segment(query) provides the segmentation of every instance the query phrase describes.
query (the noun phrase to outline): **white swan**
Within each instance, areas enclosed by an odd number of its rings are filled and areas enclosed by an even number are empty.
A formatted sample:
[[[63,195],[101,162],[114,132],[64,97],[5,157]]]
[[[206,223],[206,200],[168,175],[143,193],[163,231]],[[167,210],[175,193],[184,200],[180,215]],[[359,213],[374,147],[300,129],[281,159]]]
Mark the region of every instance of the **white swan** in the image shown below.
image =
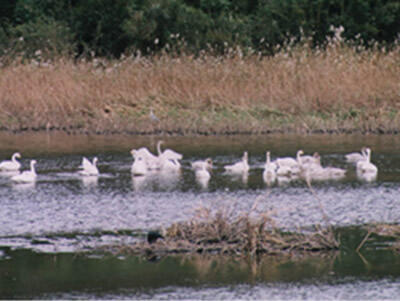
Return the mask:
[[[207,170],[212,170],[213,163],[211,158],[207,158],[207,159],[203,161],[204,160],[199,160],[191,163],[191,165],[192,169],[196,171],[197,170],[203,169],[203,168]]]
[[[264,167],[263,178],[264,182],[265,182],[269,185],[276,181],[276,169],[277,168],[276,164],[271,162],[270,157],[270,153],[268,150],[266,153],[266,162]]]
[[[134,149],[130,151],[134,159],[134,161],[131,167],[131,171],[132,175],[137,176],[141,176],[146,175],[149,171],[148,164],[146,160],[146,155],[143,153],[138,152],[138,151]]]
[[[17,182],[30,183],[35,181],[37,176],[37,175],[35,171],[35,164],[38,162],[35,160],[31,160],[30,163],[30,170],[22,172],[23,173],[11,177],[11,180]]]
[[[21,158],[21,156],[19,152],[17,152],[13,154],[11,160],[6,160],[1,162],[0,165],[0,170],[3,171],[15,171],[19,170],[21,166],[20,162],[15,159],[20,158]]]
[[[278,167],[277,171],[277,175],[282,176],[288,176],[295,175],[300,173],[301,162],[301,157],[304,153],[303,150],[298,150],[297,154],[296,155],[296,159],[290,157],[280,158],[279,158],[275,161]]]
[[[320,167],[314,166],[314,167],[305,171],[305,178],[311,180],[317,180],[321,181],[328,180],[337,180],[342,179],[345,175],[347,170],[335,167]]]
[[[160,170],[160,165],[159,158],[153,154],[145,147],[141,147],[140,149],[132,149],[131,152],[132,156],[136,159],[137,158],[141,158],[149,171]]]
[[[365,161],[366,159],[367,154],[366,153],[366,147],[364,147],[361,149],[361,153],[355,152],[345,155],[346,161],[349,163],[353,163],[357,164],[360,161]]]
[[[231,165],[224,166],[225,170],[230,173],[240,174],[241,173],[246,173],[249,171],[248,158],[248,153],[246,152],[244,152],[242,159],[242,161],[236,163]]]
[[[378,170],[378,169],[374,164],[370,162],[371,158],[371,149],[369,148],[365,148],[365,160],[358,161],[356,167],[357,173],[365,174],[363,173],[377,174]]]
[[[158,160],[161,169],[172,171],[178,171],[181,167],[180,163],[179,162],[183,157],[183,155],[172,150],[168,149],[161,151],[161,146],[164,142],[160,140],[157,144]]]
[[[302,155],[301,158],[301,164],[304,165],[314,164],[321,165],[321,159],[319,153],[315,152],[312,156],[308,155]]]
[[[79,171],[80,174],[86,176],[91,176],[98,175],[99,173],[99,171],[96,165],[98,158],[96,157],[93,158],[93,162],[91,162],[85,157],[83,157],[82,162],[83,163],[79,166],[82,170]]]
[[[203,166],[202,168],[195,170],[195,176],[196,180],[203,188],[207,188],[208,187],[208,183],[211,177],[211,176],[209,172],[206,168],[206,166]]]

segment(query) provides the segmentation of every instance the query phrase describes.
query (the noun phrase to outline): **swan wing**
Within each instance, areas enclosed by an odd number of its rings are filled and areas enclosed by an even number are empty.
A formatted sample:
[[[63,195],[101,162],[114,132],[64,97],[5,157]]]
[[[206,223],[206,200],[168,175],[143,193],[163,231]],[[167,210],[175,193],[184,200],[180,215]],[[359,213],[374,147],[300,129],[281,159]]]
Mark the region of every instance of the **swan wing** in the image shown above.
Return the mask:
[[[137,150],[136,151],[136,155],[139,156],[140,156],[147,160],[157,159],[157,156],[156,156],[149,151],[146,147],[142,147]]]
[[[80,166],[82,169],[83,170],[79,172],[83,175],[98,175],[99,173],[98,168],[91,162],[85,157],[83,157],[81,166]]]
[[[346,161],[350,163],[357,163],[357,162],[365,160],[365,158],[362,154],[355,152],[353,153],[352,153],[345,155]]]
[[[279,167],[286,166],[293,166],[298,165],[298,162],[293,158],[288,157],[286,158],[280,158],[276,159],[276,163]]]
[[[83,157],[81,166],[80,167],[84,169],[88,169],[88,168],[92,167],[92,163],[85,157]]]
[[[158,157],[161,157],[165,159],[172,160],[181,160],[183,157],[183,155],[172,150],[168,149],[167,149],[162,152],[162,154]]]
[[[7,160],[6,161],[2,161],[0,164],[0,170],[8,170],[6,171],[18,170],[20,167],[20,163],[18,162],[14,162]]]
[[[36,178],[36,174],[31,171],[25,171],[20,174],[14,176],[10,179],[16,182],[31,182],[35,181]]]

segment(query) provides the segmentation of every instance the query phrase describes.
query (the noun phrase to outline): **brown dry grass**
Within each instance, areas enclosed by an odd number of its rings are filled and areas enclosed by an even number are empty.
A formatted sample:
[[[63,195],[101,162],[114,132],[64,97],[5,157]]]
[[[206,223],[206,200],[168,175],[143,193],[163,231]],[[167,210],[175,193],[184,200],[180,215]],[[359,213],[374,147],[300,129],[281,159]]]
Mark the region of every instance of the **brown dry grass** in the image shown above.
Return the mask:
[[[216,210],[202,207],[197,210],[197,214],[188,221],[173,224],[164,232],[164,239],[158,239],[155,243],[140,242],[127,246],[109,246],[105,249],[112,252],[144,255],[151,259],[156,257],[179,253],[224,254],[251,256],[258,254],[283,255],[335,250],[339,248],[339,243],[335,238],[335,234],[332,228],[315,227],[314,231],[309,231],[305,233],[284,232],[276,227],[273,220],[270,216],[271,212],[256,212],[257,201],[249,212],[236,213],[230,208],[220,208]]]
[[[1,68],[0,76],[0,121],[2,129],[11,130],[36,129],[62,129],[93,132],[146,132],[161,131],[185,133],[267,132],[271,131],[298,132],[329,131],[364,131],[391,132],[400,131],[400,46],[390,51],[366,50],[340,45],[331,45],[325,50],[311,50],[305,47],[281,51],[272,57],[242,56],[236,53],[218,57],[205,54],[200,57],[185,55],[177,57],[166,55],[149,58],[130,57],[115,61],[95,60],[90,62],[65,60],[37,65],[15,63]],[[148,113],[151,106],[161,121],[151,123]]]

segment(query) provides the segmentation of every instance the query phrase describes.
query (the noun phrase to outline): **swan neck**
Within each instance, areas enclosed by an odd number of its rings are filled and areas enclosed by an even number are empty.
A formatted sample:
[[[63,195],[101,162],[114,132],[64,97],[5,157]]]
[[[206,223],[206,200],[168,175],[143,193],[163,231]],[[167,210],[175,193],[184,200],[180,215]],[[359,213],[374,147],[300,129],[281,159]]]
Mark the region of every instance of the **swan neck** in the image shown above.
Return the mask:
[[[302,165],[300,164],[302,164],[301,159],[301,152],[298,152],[297,155],[297,160],[298,164]]]
[[[30,166],[31,172],[35,173],[35,162],[33,161],[31,161]]]
[[[161,149],[161,145],[163,142],[162,141],[158,141],[157,145],[157,149],[158,155],[161,155],[162,153]]]

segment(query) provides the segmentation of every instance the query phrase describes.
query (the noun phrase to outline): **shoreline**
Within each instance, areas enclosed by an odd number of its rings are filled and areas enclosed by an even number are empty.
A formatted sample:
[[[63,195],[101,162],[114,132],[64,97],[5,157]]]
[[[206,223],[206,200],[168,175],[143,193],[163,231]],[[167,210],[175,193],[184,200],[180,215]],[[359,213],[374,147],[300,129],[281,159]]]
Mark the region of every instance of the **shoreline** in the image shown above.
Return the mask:
[[[47,129],[43,127],[39,128],[6,129],[0,129],[0,133],[17,135],[24,134],[43,134],[47,133],[56,134],[79,135],[88,136],[137,136],[141,137],[152,136],[161,136],[182,137],[201,136],[205,137],[210,136],[220,136],[224,137],[235,136],[257,136],[280,135],[364,135],[391,135],[395,136],[400,134],[400,129],[393,129],[385,130],[380,128],[364,130],[366,129],[328,129],[300,130],[295,131],[282,129],[272,129],[252,131],[251,130],[217,131],[197,131],[189,129],[181,130],[163,130],[159,129],[146,131],[147,130],[128,130],[124,129],[116,130],[103,130],[99,131],[93,130],[84,130],[77,128],[70,128],[64,127]]]

